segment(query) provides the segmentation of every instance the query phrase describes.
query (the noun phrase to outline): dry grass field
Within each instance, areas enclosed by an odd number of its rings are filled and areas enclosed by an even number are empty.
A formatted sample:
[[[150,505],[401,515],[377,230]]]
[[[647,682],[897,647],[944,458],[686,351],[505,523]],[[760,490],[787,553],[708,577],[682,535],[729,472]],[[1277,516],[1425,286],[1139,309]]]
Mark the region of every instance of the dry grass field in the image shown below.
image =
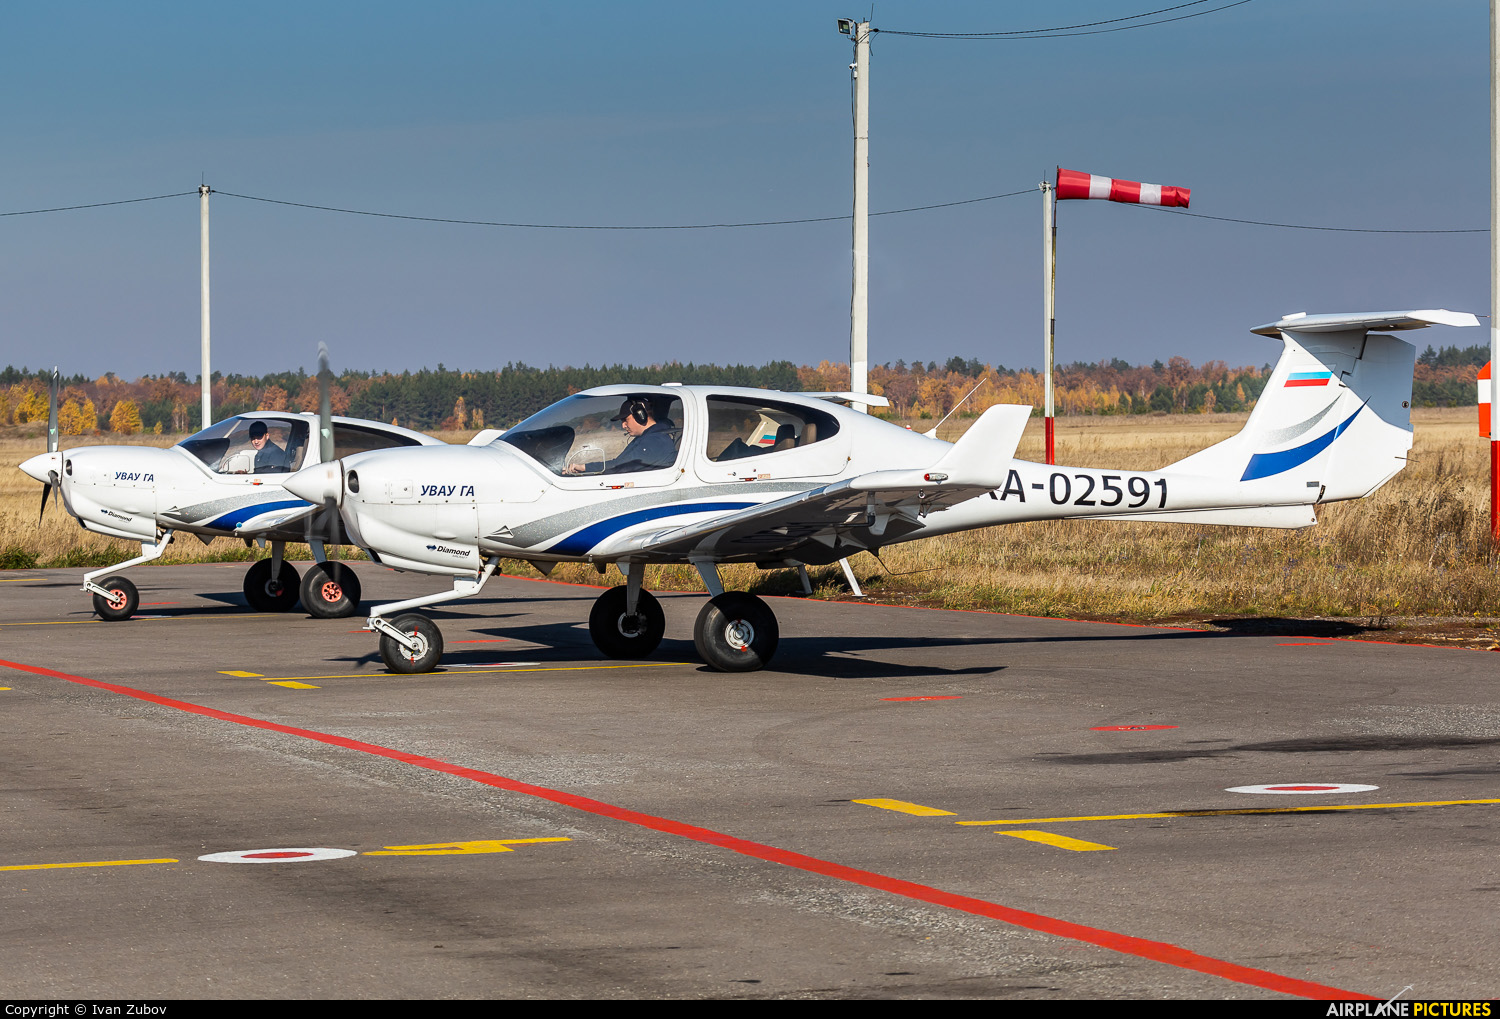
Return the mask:
[[[1488,449],[1476,433],[1474,408],[1416,410],[1413,463],[1371,498],[1319,508],[1318,527],[1293,531],[1171,524],[1071,521],[1019,524],[889,548],[880,562],[865,554],[852,561],[869,597],[886,602],[1082,618],[1266,628],[1326,636],[1380,629],[1382,639],[1416,639],[1473,647],[1496,647],[1499,557],[1488,539]],[[55,506],[38,527],[39,486],[13,467],[45,446],[41,438],[12,434],[0,443],[0,567],[106,565],[136,554],[136,545],[86,534]],[[1058,420],[1058,460],[1070,465],[1154,469],[1238,431],[1245,416],[1212,414],[1133,417],[1077,417]],[[253,558],[266,553],[222,538],[207,546],[186,537],[169,549],[165,562]],[[767,573],[739,566],[726,572],[727,584],[764,593],[791,593],[799,588],[790,571]],[[650,569],[647,586],[684,590],[702,589],[693,569],[671,567]],[[817,597],[849,597],[840,569],[836,566],[813,570]],[[602,579],[590,567],[567,565],[554,578],[595,584],[619,581],[613,570]],[[1041,422],[1033,419],[1019,455],[1041,460]],[[963,425],[943,427],[942,438],[955,438]],[[530,572],[525,564],[509,564],[509,572]],[[468,432],[441,436],[462,442]],[[170,445],[170,436],[146,440]]]

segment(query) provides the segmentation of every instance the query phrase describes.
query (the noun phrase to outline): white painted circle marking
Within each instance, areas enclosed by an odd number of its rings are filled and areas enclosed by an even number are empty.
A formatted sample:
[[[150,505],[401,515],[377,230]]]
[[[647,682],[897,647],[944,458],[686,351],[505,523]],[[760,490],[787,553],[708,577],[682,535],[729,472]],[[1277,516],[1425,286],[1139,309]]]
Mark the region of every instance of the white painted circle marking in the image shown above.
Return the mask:
[[[219,852],[199,856],[198,860],[203,862],[260,864],[268,863],[309,862],[337,859],[357,855],[355,851],[345,849],[296,847]]]
[[[1379,786],[1363,784],[1304,782],[1239,786],[1228,788],[1227,792],[1249,794],[1296,795],[1337,794],[1369,792],[1378,790]]]
[[[491,663],[455,663],[446,667],[451,668],[488,668],[537,666],[541,664],[540,662],[495,662]]]

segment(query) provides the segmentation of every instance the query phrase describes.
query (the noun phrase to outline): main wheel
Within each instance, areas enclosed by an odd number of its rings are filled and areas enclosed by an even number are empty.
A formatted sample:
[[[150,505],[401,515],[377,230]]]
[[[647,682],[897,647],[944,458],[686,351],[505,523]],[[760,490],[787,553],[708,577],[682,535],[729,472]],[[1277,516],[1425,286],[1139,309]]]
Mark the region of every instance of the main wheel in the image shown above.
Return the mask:
[[[589,630],[591,638],[600,651],[610,658],[630,659],[647,657],[658,647],[665,630],[665,617],[659,602],[648,591],[640,590],[634,615],[626,612],[627,590],[622,584],[605,592],[595,602],[589,617]]]
[[[388,635],[382,633],[380,639],[380,653],[387,667],[393,672],[405,674],[431,672],[439,662],[443,649],[442,636],[437,626],[425,616],[415,613],[407,613],[392,619],[391,623],[404,634],[413,637],[417,644],[416,650],[409,649]]]
[[[327,561],[313,566],[302,579],[300,586],[300,600],[305,610],[311,615],[318,618],[340,618],[352,615],[357,610],[361,594],[360,582],[354,570],[342,562]]]
[[[262,559],[254,563],[246,573],[243,584],[243,592],[251,608],[264,612],[289,612],[297,603],[300,574],[289,563],[283,562],[275,582],[271,580],[271,559]]]
[[[732,672],[758,670],[768,664],[776,650],[779,639],[779,628],[774,613],[760,598],[741,592],[725,592],[706,603],[698,615],[694,629],[694,642],[699,654],[712,669]]]
[[[126,619],[135,613],[139,603],[137,589],[131,581],[118,575],[104,579],[100,585],[110,592],[108,597],[97,594],[93,595],[93,606],[96,613],[105,621],[117,621]]]

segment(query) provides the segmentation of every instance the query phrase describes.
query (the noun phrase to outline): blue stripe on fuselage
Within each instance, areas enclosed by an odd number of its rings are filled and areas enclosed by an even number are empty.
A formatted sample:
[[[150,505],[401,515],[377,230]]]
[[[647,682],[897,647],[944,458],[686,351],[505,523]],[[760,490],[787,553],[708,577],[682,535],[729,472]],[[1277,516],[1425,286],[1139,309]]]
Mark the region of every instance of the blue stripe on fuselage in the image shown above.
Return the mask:
[[[1325,434],[1301,446],[1279,452],[1252,454],[1240,481],[1254,480],[1279,474],[1303,464],[1325,449],[1346,430],[1364,407],[1363,403],[1349,418]]]
[[[276,510],[308,506],[312,504],[302,500],[284,500],[250,505],[238,508],[200,526],[231,531],[239,527],[246,521],[262,514]]]
[[[746,508],[756,504],[751,502],[712,502],[708,503],[678,504],[649,508],[608,518],[586,526],[544,550],[566,555],[582,555],[607,537],[631,526],[655,519],[671,516],[704,512],[724,512]]]

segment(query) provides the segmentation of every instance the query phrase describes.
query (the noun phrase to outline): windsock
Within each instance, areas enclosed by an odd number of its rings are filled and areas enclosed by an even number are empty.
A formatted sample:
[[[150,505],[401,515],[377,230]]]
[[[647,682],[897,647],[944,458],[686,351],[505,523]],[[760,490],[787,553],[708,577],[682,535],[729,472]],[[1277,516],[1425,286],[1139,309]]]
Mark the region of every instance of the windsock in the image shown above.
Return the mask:
[[[1094,199],[1128,203],[1164,206],[1189,207],[1190,188],[1153,184],[1117,179],[1059,168],[1057,172],[1056,200],[1081,199]]]

